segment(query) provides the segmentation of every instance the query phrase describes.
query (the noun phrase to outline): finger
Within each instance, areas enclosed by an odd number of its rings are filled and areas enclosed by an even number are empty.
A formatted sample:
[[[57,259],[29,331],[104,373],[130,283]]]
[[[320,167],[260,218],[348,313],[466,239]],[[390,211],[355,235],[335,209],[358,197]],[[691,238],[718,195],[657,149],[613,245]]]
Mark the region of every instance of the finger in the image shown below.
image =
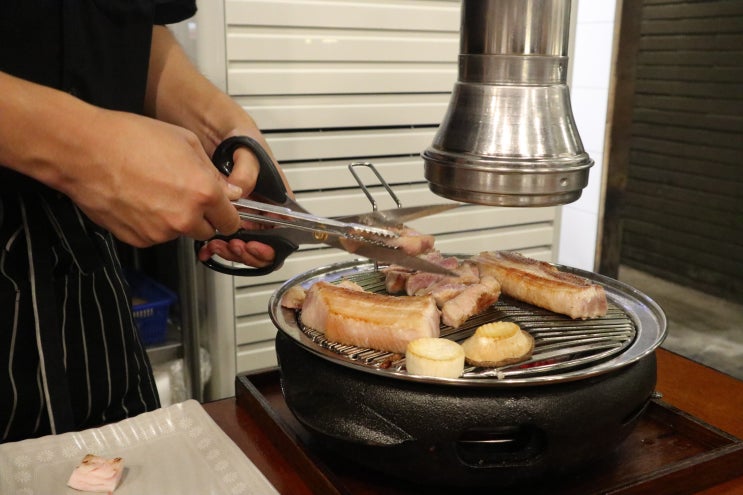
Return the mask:
[[[226,241],[219,239],[214,239],[203,245],[200,249],[198,254],[198,258],[201,262],[206,261],[214,255],[219,255],[223,257],[220,253],[224,254],[230,252]]]
[[[204,241],[210,239],[216,235],[218,230],[214,226],[210,221],[205,219],[200,222],[192,229],[191,228],[190,236],[197,240]]]
[[[243,195],[243,191],[242,187],[232,183],[226,178],[220,176],[220,182],[223,191],[227,198],[232,201],[240,199]]]
[[[215,255],[229,261],[239,262],[252,267],[261,268],[270,265],[274,259],[274,252],[271,247],[261,243],[253,241],[246,243],[236,239],[231,239],[228,243],[222,240],[216,239],[204,245],[200,250],[198,255],[199,261],[205,261]]]
[[[209,223],[212,227],[212,236],[214,233],[214,229],[218,230],[220,233],[228,235],[235,233],[240,227],[241,221],[236,208],[232,205],[227,197],[222,195],[214,205],[209,207],[205,210],[204,217],[205,221]]]
[[[241,186],[222,174],[212,167],[211,169],[213,176],[218,183],[223,193],[229,200],[234,201],[243,197],[243,190]]]
[[[240,261],[251,266],[260,267],[266,266],[271,264],[275,258],[275,252],[271,246],[255,241],[244,242],[239,240],[234,239],[229,242],[230,253]]]
[[[234,165],[233,170],[229,178],[229,182],[239,186],[247,193],[253,190],[258,179],[260,168],[256,156],[249,150],[245,148],[237,148],[233,155]]]

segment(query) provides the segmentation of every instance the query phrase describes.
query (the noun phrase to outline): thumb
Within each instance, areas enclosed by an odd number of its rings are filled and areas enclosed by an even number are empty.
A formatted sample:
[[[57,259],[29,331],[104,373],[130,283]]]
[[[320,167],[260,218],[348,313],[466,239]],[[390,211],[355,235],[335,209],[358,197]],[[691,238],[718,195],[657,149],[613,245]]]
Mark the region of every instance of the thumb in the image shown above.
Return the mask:
[[[226,179],[220,175],[220,180],[221,186],[225,195],[227,196],[229,200],[233,201],[241,198],[243,194],[243,189],[236,185],[231,183]]]

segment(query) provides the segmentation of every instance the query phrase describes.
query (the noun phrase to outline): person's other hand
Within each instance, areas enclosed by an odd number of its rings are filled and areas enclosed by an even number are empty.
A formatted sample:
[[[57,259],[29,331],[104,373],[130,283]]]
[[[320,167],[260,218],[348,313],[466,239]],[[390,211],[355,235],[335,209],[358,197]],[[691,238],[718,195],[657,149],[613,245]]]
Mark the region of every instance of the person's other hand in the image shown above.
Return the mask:
[[[143,247],[167,241],[183,235],[200,240],[210,239],[217,231],[224,234],[234,233],[240,226],[239,216],[229,200],[242,194],[241,188],[228,183],[213,166],[196,136],[185,129],[152,119],[132,114],[101,110],[97,121],[89,124],[95,129],[100,129],[100,138],[87,148],[90,152],[81,158],[77,172],[68,177],[60,189],[73,199],[91,220],[109,230],[119,239],[136,247]]]
[[[215,255],[230,261],[240,262],[253,267],[262,267],[270,265],[274,259],[274,249],[267,245],[256,241],[245,242],[238,239],[232,239],[228,242],[221,240],[215,239],[202,246],[198,255],[199,260],[204,261]],[[232,172],[227,180],[245,193],[241,196],[248,197],[255,187],[259,172],[259,166],[255,155],[246,148],[237,148],[233,156],[234,166]],[[258,229],[266,227],[254,223],[245,221],[241,226],[246,229]],[[231,133],[236,136],[241,133]],[[229,199],[238,199],[236,196]]]

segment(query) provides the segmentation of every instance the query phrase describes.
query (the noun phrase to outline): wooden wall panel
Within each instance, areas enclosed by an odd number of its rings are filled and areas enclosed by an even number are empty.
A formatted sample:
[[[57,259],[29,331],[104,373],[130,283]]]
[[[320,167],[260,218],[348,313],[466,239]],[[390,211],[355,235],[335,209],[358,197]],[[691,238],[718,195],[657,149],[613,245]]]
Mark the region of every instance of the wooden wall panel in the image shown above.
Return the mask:
[[[737,301],[743,300],[743,2],[731,0],[696,2],[677,0],[641,0],[640,5],[639,33],[634,46],[636,58],[620,60],[626,72],[633,74],[632,93],[616,104],[631,104],[625,164],[609,163],[626,172],[617,183],[621,185],[621,237],[620,262],[670,280]],[[632,21],[622,18],[626,29],[631,29]]]

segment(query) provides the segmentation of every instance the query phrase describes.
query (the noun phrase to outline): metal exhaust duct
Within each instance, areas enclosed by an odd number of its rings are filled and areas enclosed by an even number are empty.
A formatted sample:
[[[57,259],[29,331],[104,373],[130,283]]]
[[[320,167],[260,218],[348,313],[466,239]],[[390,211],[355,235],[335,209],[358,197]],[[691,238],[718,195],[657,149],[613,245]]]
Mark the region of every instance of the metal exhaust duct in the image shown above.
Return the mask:
[[[422,153],[429,188],[438,195],[461,202],[505,206],[545,206],[569,203],[578,199],[588,180],[588,169],[594,164],[583,148],[572,113],[568,88],[566,83],[568,62],[567,50],[570,25],[570,0],[462,0],[458,80],[454,87],[448,109],[431,146]]]

